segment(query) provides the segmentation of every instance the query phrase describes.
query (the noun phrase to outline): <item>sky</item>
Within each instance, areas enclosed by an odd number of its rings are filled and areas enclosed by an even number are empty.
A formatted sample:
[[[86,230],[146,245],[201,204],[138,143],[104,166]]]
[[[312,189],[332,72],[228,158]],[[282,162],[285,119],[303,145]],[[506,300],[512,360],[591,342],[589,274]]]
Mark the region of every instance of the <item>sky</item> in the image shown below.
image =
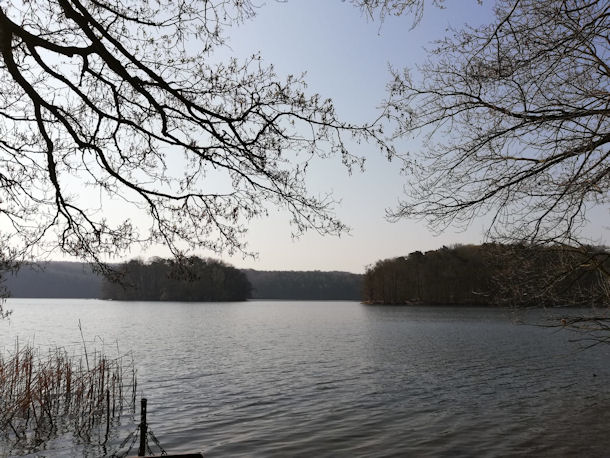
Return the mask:
[[[383,24],[366,16],[361,10],[341,0],[286,0],[261,3],[256,17],[230,30],[226,56],[246,57],[259,52],[265,62],[272,63],[280,76],[305,72],[309,92],[332,98],[339,116],[347,122],[365,122],[375,118],[380,104],[386,96],[385,87],[389,79],[389,66],[413,68],[424,61],[433,41],[442,38],[450,27],[459,28],[464,24],[476,25],[493,20],[492,1],[481,5],[475,0],[448,0],[443,9],[427,4],[422,20],[413,28],[413,17],[389,17]],[[416,250],[427,251],[454,244],[482,243],[487,226],[485,218],[473,221],[468,228],[449,228],[440,234],[432,232],[423,221],[388,222],[385,210],[394,208],[404,194],[404,186],[412,177],[402,175],[397,161],[389,162],[375,147],[366,145],[355,151],[366,158],[365,172],[348,174],[338,159],[315,163],[309,172],[308,182],[312,193],[331,192],[341,201],[334,212],[350,229],[349,233],[340,237],[323,236],[311,231],[296,239],[292,238],[287,213],[272,208],[269,217],[251,223],[246,238],[248,249],[258,253],[255,258],[239,256],[220,256],[223,260],[241,268],[264,270],[338,270],[360,273],[380,259],[404,255]],[[398,143],[399,150],[417,154],[418,138],[407,138]],[[607,226],[592,224],[588,236],[603,243]],[[141,256],[167,255],[162,248],[153,248]],[[598,216],[606,217],[608,212],[604,209]]]
[[[413,28],[413,17],[387,18],[383,24],[365,16],[360,9],[339,0],[290,0],[286,2],[269,1],[261,5],[255,18],[230,30],[227,54],[245,57],[259,51],[264,61],[273,64],[279,75],[307,73],[306,80],[310,91],[333,99],[339,116],[349,122],[365,122],[375,118],[380,104],[386,96],[385,87],[389,79],[389,65],[399,68],[422,62],[426,56],[425,48],[435,39],[441,38],[450,25],[458,27],[467,22],[471,24],[490,20],[489,5],[480,6],[475,0],[448,1],[446,10],[427,5],[422,21]],[[350,233],[339,238],[310,233],[293,240],[286,213],[272,210],[270,217],[251,224],[246,240],[250,249],[258,253],[256,259],[223,256],[224,260],[238,267],[266,270],[341,270],[359,273],[380,259],[402,255],[418,250],[425,251],[456,243],[480,243],[485,227],[484,222],[474,222],[467,231],[450,229],[439,235],[432,233],[422,221],[387,222],[385,210],[396,206],[408,177],[401,175],[399,162],[390,162],[372,146],[365,146],[355,151],[366,158],[365,172],[349,175],[337,159],[318,163],[310,170],[308,181],[313,192],[332,191],[341,202],[336,209],[336,215],[350,227]],[[417,139],[404,141],[398,146],[402,150],[417,149]]]
[[[464,24],[476,25],[491,22],[493,18],[491,0],[480,5],[476,0],[447,0],[443,9],[427,4],[422,20],[413,28],[413,17],[389,17],[383,24],[370,18],[348,2],[339,0],[268,0],[258,5],[256,17],[228,30],[228,46],[217,58],[246,57],[259,52],[264,62],[273,64],[280,78],[305,72],[310,94],[318,93],[324,98],[332,98],[340,120],[353,123],[362,123],[375,119],[380,105],[386,96],[386,85],[390,78],[389,68],[413,67],[424,61],[432,42],[443,37],[449,27],[459,28]],[[385,217],[387,209],[394,209],[404,194],[404,187],[412,177],[401,174],[398,161],[391,162],[372,145],[361,145],[353,152],[366,158],[365,171],[349,174],[337,158],[314,163],[310,169],[307,182],[312,193],[321,195],[331,190],[340,203],[335,210],[336,216],[351,229],[339,238],[309,232],[297,239],[292,239],[288,215],[280,209],[270,208],[270,217],[251,222],[246,239],[249,250],[258,253],[255,258],[214,254],[201,251],[192,254],[217,257],[240,268],[263,270],[338,270],[360,273],[378,260],[404,255],[417,250],[426,251],[454,244],[483,243],[486,226],[486,219],[474,220],[467,229],[449,228],[440,234],[433,233],[422,221],[389,222]],[[142,253],[135,248],[123,258],[170,256],[164,247],[153,247]],[[399,151],[417,154],[419,138],[405,138],[397,144]],[[593,223],[588,236],[603,243],[607,227],[602,224]],[[607,218],[607,208],[593,218]]]

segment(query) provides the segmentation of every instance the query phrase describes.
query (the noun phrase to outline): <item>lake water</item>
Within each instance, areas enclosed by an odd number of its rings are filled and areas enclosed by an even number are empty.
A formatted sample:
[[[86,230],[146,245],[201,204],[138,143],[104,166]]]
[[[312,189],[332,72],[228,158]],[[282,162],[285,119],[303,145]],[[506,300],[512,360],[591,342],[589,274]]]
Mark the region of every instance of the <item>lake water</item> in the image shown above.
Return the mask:
[[[88,300],[43,300],[11,299],[7,306],[15,311],[9,321],[0,321],[0,348],[13,348],[16,336],[45,348],[50,345],[78,347],[81,338],[77,323],[81,321],[84,335],[112,353],[118,340],[121,351],[134,351],[139,380],[138,391],[149,399],[149,425],[168,451],[202,451],[206,457],[265,456],[350,456],[608,456],[610,448],[610,347],[601,345],[585,351],[569,340],[579,336],[567,331],[517,324],[511,311],[479,308],[366,306],[355,302],[311,302],[255,301],[240,303],[135,303]],[[115,438],[104,451],[100,446],[83,446],[64,436],[50,442],[40,456],[99,456],[113,451],[136,424],[135,419],[124,418]],[[516,317],[531,322],[545,319],[544,311]],[[4,454],[16,453],[4,446]]]

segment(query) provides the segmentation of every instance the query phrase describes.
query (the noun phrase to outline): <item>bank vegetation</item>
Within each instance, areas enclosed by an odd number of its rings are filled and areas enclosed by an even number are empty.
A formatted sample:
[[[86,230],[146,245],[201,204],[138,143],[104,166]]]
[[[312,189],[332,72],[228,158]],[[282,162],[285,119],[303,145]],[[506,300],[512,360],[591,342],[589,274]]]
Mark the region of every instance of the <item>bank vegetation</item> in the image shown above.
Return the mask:
[[[248,299],[251,294],[252,287],[245,274],[239,270],[218,260],[201,258],[193,256],[179,261],[173,259],[153,258],[147,262],[137,259],[124,263],[117,268],[118,275],[113,278],[105,280],[102,286],[102,295],[103,299],[124,300],[159,301],[242,301]]]
[[[503,306],[573,306],[608,305],[610,294],[609,276],[610,262],[608,251],[604,248],[588,246],[576,247],[538,247],[524,244],[506,245],[490,243],[481,245],[457,245],[426,252],[415,251],[408,255],[379,261],[367,269],[363,283],[363,300],[368,303],[391,304],[407,304],[412,303],[433,304]]]

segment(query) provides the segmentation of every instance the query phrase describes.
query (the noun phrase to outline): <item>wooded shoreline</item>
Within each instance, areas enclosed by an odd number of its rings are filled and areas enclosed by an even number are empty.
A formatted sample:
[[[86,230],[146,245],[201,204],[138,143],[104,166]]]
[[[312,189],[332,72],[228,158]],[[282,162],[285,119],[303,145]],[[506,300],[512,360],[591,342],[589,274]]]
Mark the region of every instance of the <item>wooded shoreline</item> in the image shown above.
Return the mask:
[[[355,300],[372,305],[455,305],[488,307],[503,306],[574,306],[609,305],[604,272],[610,271],[608,251],[603,247],[538,247],[523,245],[484,244],[480,245],[458,245],[381,260],[369,267],[364,275],[342,272],[302,271],[260,271],[249,269],[238,269],[213,259],[190,258],[186,266],[175,264],[172,260],[156,258],[149,261],[133,260],[116,267],[124,273],[122,284],[110,282],[99,276],[85,263],[50,262],[43,268],[39,265],[24,266],[17,273],[6,276],[6,285],[12,297],[53,298],[92,298],[124,300],[181,301],[237,301],[251,299],[303,300]]]
[[[291,300],[361,300],[362,275],[348,272],[332,271],[264,271],[249,269],[241,269],[252,286],[250,299]],[[77,262],[50,262],[40,265],[25,265],[15,274],[5,273],[5,285],[10,293],[10,297],[19,298],[68,298],[99,299],[103,298],[102,289],[103,279],[92,271],[88,264]]]
[[[609,271],[608,251],[602,247],[543,247],[523,245],[507,245],[490,243],[481,245],[459,245],[442,248],[424,253],[417,251],[405,256],[379,261],[368,269],[363,280],[363,302],[374,304],[476,305],[481,306],[516,306],[521,307],[544,306],[577,306],[608,305],[605,272]]]

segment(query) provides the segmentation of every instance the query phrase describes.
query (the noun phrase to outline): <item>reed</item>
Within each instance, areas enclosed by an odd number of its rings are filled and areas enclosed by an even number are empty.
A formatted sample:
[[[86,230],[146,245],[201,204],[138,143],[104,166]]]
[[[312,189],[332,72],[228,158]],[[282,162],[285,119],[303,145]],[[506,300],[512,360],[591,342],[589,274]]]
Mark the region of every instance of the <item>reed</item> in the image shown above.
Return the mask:
[[[31,450],[36,449],[53,437],[71,432],[85,442],[94,440],[105,444],[111,431],[111,425],[118,421],[125,409],[135,410],[136,373],[132,359],[125,356],[110,358],[101,351],[87,352],[84,342],[82,355],[69,354],[63,347],[45,351],[29,346],[20,347],[17,340],[14,350],[0,355],[0,438],[13,446]]]

